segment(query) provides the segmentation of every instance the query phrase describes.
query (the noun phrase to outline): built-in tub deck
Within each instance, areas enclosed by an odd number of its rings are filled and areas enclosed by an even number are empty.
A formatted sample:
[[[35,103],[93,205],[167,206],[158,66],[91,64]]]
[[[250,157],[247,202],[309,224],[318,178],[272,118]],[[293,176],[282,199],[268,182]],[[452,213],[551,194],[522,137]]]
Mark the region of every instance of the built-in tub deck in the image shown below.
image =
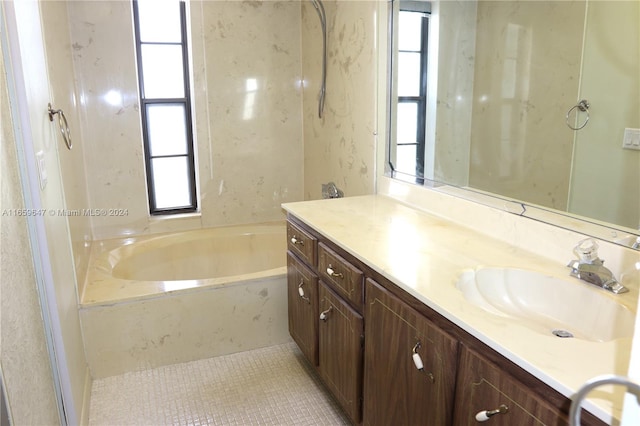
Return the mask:
[[[104,241],[94,243],[81,303],[80,316],[88,364],[94,379],[171,364],[192,361],[290,342],[287,319],[286,230],[284,222],[254,225],[235,226]]]
[[[284,221],[266,224],[233,226],[164,234],[133,237],[107,240],[94,243],[81,300],[81,306],[93,306],[161,296],[178,291],[196,290],[212,286],[229,286],[286,274],[286,233]]]

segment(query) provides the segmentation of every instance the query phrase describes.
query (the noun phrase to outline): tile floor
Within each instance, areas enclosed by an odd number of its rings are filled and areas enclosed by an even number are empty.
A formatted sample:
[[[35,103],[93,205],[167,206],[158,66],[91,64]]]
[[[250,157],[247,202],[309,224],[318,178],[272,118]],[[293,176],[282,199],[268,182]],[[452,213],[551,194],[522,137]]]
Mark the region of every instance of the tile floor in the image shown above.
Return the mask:
[[[349,425],[348,420],[322,386],[316,374],[304,360],[302,354],[293,342],[281,345],[235,354],[130,373],[93,381],[89,425],[262,425]]]

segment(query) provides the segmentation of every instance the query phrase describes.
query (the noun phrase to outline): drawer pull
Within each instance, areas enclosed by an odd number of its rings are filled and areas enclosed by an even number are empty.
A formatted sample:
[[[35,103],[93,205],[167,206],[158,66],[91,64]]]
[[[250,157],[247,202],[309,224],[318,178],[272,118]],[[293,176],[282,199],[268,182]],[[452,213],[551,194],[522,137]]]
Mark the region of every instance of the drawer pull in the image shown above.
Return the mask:
[[[295,245],[299,245],[304,246],[304,241],[302,240],[296,239],[298,238],[294,235],[291,239],[291,243]]]
[[[423,371],[424,367],[422,360],[419,353],[416,351],[421,347],[421,343],[417,342],[413,348],[412,351],[412,358],[415,365],[418,370]]]
[[[492,410],[487,410],[481,411],[476,414],[475,419],[479,422],[483,422],[488,420],[493,416],[497,414],[505,414],[508,412],[508,408],[506,405],[502,404],[496,409]]]
[[[414,346],[412,350],[412,359],[416,368],[420,371],[424,371],[424,365],[422,360],[418,351],[421,347],[421,343],[418,341]],[[430,372],[425,372],[427,375],[431,383],[435,383],[435,379],[434,375]]]
[[[329,264],[326,270],[327,274],[332,277],[342,278],[345,276],[341,273],[336,273],[334,270],[332,265],[330,264]]]
[[[309,303],[310,303],[310,301],[309,297],[306,297],[305,294],[304,289],[301,287],[304,285],[304,281],[302,279],[298,287],[298,291],[300,298],[301,298]]]
[[[322,312],[321,312],[320,316],[320,320],[325,321],[325,323],[328,318],[328,315],[332,310],[333,307],[331,305],[328,309]]]

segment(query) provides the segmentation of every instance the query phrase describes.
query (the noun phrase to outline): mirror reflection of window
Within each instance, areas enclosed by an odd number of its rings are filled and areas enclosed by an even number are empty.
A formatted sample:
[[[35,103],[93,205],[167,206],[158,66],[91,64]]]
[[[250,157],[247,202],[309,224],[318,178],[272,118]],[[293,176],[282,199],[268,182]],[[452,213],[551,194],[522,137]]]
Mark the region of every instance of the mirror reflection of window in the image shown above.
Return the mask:
[[[424,177],[427,84],[428,44],[429,20],[430,3],[422,1],[401,1],[399,3],[399,12],[397,16],[397,28],[396,37],[392,44],[397,48],[396,77],[395,92],[392,100],[397,106],[396,113],[395,136],[390,139],[395,140],[395,155],[390,156],[391,167],[394,171],[415,176],[420,180]]]

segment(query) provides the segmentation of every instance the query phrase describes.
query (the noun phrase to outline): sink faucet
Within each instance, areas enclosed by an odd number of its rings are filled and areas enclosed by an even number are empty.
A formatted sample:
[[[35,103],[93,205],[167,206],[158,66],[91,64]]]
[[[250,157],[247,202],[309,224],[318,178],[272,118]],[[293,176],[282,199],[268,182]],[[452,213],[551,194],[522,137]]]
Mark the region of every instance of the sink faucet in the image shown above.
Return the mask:
[[[628,292],[628,289],[618,282],[611,271],[603,265],[604,262],[598,257],[597,252],[598,245],[595,240],[589,238],[580,241],[574,249],[574,253],[578,256],[578,260],[571,260],[567,266],[571,268],[570,275],[588,283],[595,285],[616,294]]]

